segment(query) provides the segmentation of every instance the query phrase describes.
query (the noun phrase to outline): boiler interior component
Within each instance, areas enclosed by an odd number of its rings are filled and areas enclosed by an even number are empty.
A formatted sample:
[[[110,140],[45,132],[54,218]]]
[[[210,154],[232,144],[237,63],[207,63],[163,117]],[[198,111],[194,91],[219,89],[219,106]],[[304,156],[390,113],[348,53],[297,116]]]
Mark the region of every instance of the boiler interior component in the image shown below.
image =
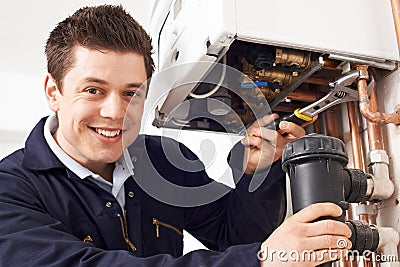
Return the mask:
[[[203,82],[211,76],[221,77],[221,68],[210,63],[209,68],[197,72],[194,64],[192,74],[197,73],[197,83],[185,84],[186,89],[176,93],[171,91],[168,96],[157,103],[153,123],[156,127],[178,128],[238,133],[242,129],[239,125],[246,125],[257,118],[250,106],[260,105],[258,92],[262,93],[270,106],[263,113],[276,112],[283,115],[308,105],[310,97],[319,98],[330,90],[329,84],[342,74],[344,64],[349,63],[353,65],[361,63],[388,71],[393,70],[399,59],[394,24],[389,0],[377,2],[373,0],[337,1],[327,4],[317,0],[295,2],[287,0],[278,1],[246,0],[201,0],[188,1],[182,0],[172,0],[156,4],[153,11],[152,35],[155,42],[158,72],[182,64],[204,61],[213,63],[220,62],[238,70],[242,74],[234,78],[228,77],[222,82],[220,91],[213,92],[214,85]],[[175,86],[183,85],[187,71],[174,75]],[[226,129],[220,125],[232,124],[232,112],[235,112],[241,121]],[[243,95],[254,95],[258,97],[248,98],[253,103],[247,103],[236,93],[239,89]],[[213,99],[212,104],[203,99],[195,99],[189,95],[208,95],[208,98]],[[185,107],[186,112],[176,112],[177,107],[185,101],[190,101]],[[169,85],[162,88],[150,89],[150,93],[159,90],[170,90]],[[263,10],[274,10],[266,16]],[[346,19],[337,20],[338,16]]]

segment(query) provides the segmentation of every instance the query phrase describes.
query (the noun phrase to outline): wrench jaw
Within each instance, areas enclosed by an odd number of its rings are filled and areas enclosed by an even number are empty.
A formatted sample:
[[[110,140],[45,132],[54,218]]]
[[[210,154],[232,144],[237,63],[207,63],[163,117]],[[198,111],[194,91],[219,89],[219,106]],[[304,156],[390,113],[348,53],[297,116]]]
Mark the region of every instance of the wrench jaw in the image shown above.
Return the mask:
[[[329,84],[330,87],[334,87],[337,84],[343,86],[349,86],[354,83],[354,81],[358,79],[362,74],[360,70],[354,70],[349,72],[348,72],[340,76],[333,82]]]
[[[361,76],[361,72],[359,70],[355,70],[342,75],[333,82],[329,83],[331,90],[325,96],[311,104],[303,108],[298,111],[300,113],[308,116],[313,117],[318,114],[335,105],[342,103],[354,101],[358,101],[358,91],[349,87],[352,84]]]

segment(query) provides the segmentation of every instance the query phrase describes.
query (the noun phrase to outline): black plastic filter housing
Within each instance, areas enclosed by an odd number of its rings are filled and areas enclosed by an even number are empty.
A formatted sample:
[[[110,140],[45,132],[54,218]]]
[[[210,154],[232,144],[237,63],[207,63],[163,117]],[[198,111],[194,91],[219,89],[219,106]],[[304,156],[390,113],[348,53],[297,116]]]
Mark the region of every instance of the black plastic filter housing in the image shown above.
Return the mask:
[[[337,204],[346,210],[345,203],[344,183],[343,178],[344,166],[348,163],[348,159],[344,143],[339,139],[333,137],[316,134],[310,134],[286,144],[282,157],[282,168],[289,175],[290,181],[293,210],[295,213],[304,208],[314,203],[327,202],[332,202]],[[333,218],[337,220],[344,221],[344,214],[339,218]]]

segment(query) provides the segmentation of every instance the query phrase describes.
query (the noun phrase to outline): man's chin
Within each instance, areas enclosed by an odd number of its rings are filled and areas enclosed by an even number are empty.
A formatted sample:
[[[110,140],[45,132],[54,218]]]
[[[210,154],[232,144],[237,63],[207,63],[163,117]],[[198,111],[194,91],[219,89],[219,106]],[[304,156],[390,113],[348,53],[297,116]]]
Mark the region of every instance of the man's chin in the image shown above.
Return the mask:
[[[122,149],[120,152],[108,152],[107,154],[107,151],[103,152],[97,152],[97,155],[95,154],[92,155],[96,156],[94,160],[92,160],[96,162],[109,163],[113,163],[120,159],[123,153]]]

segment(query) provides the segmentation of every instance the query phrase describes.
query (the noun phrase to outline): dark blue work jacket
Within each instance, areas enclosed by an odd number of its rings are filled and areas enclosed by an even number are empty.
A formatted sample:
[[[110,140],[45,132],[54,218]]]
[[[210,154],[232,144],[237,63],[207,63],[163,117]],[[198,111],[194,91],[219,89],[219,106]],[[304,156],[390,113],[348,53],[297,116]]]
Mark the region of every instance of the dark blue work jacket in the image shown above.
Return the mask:
[[[285,196],[285,179],[279,162],[274,164],[268,176],[259,189],[252,193],[247,192],[251,176],[245,175],[234,179],[240,180],[234,189],[219,199],[211,203],[195,207],[178,207],[158,201],[140,187],[134,177],[128,178],[124,185],[126,197],[125,214],[112,194],[102,189],[92,181],[79,178],[62,164],[47,145],[43,132],[45,118],[38,123],[29,136],[24,148],[3,159],[0,164],[0,266],[259,266],[257,255],[260,245],[283,220],[286,205]],[[152,172],[160,172],[167,180],[181,186],[192,187],[208,184],[211,180],[204,171],[188,172],[171,164],[162,151],[160,137],[150,136],[139,136],[131,148],[136,153],[135,176],[141,179],[152,180]],[[210,249],[191,252],[183,256],[183,229],[187,230]],[[195,155],[182,145],[178,145],[187,159],[196,159]],[[241,164],[242,158],[231,157],[230,165]],[[177,144],[175,140],[167,139],[166,144]],[[145,149],[150,157],[145,157],[141,154]],[[155,170],[147,166],[156,166]]]

